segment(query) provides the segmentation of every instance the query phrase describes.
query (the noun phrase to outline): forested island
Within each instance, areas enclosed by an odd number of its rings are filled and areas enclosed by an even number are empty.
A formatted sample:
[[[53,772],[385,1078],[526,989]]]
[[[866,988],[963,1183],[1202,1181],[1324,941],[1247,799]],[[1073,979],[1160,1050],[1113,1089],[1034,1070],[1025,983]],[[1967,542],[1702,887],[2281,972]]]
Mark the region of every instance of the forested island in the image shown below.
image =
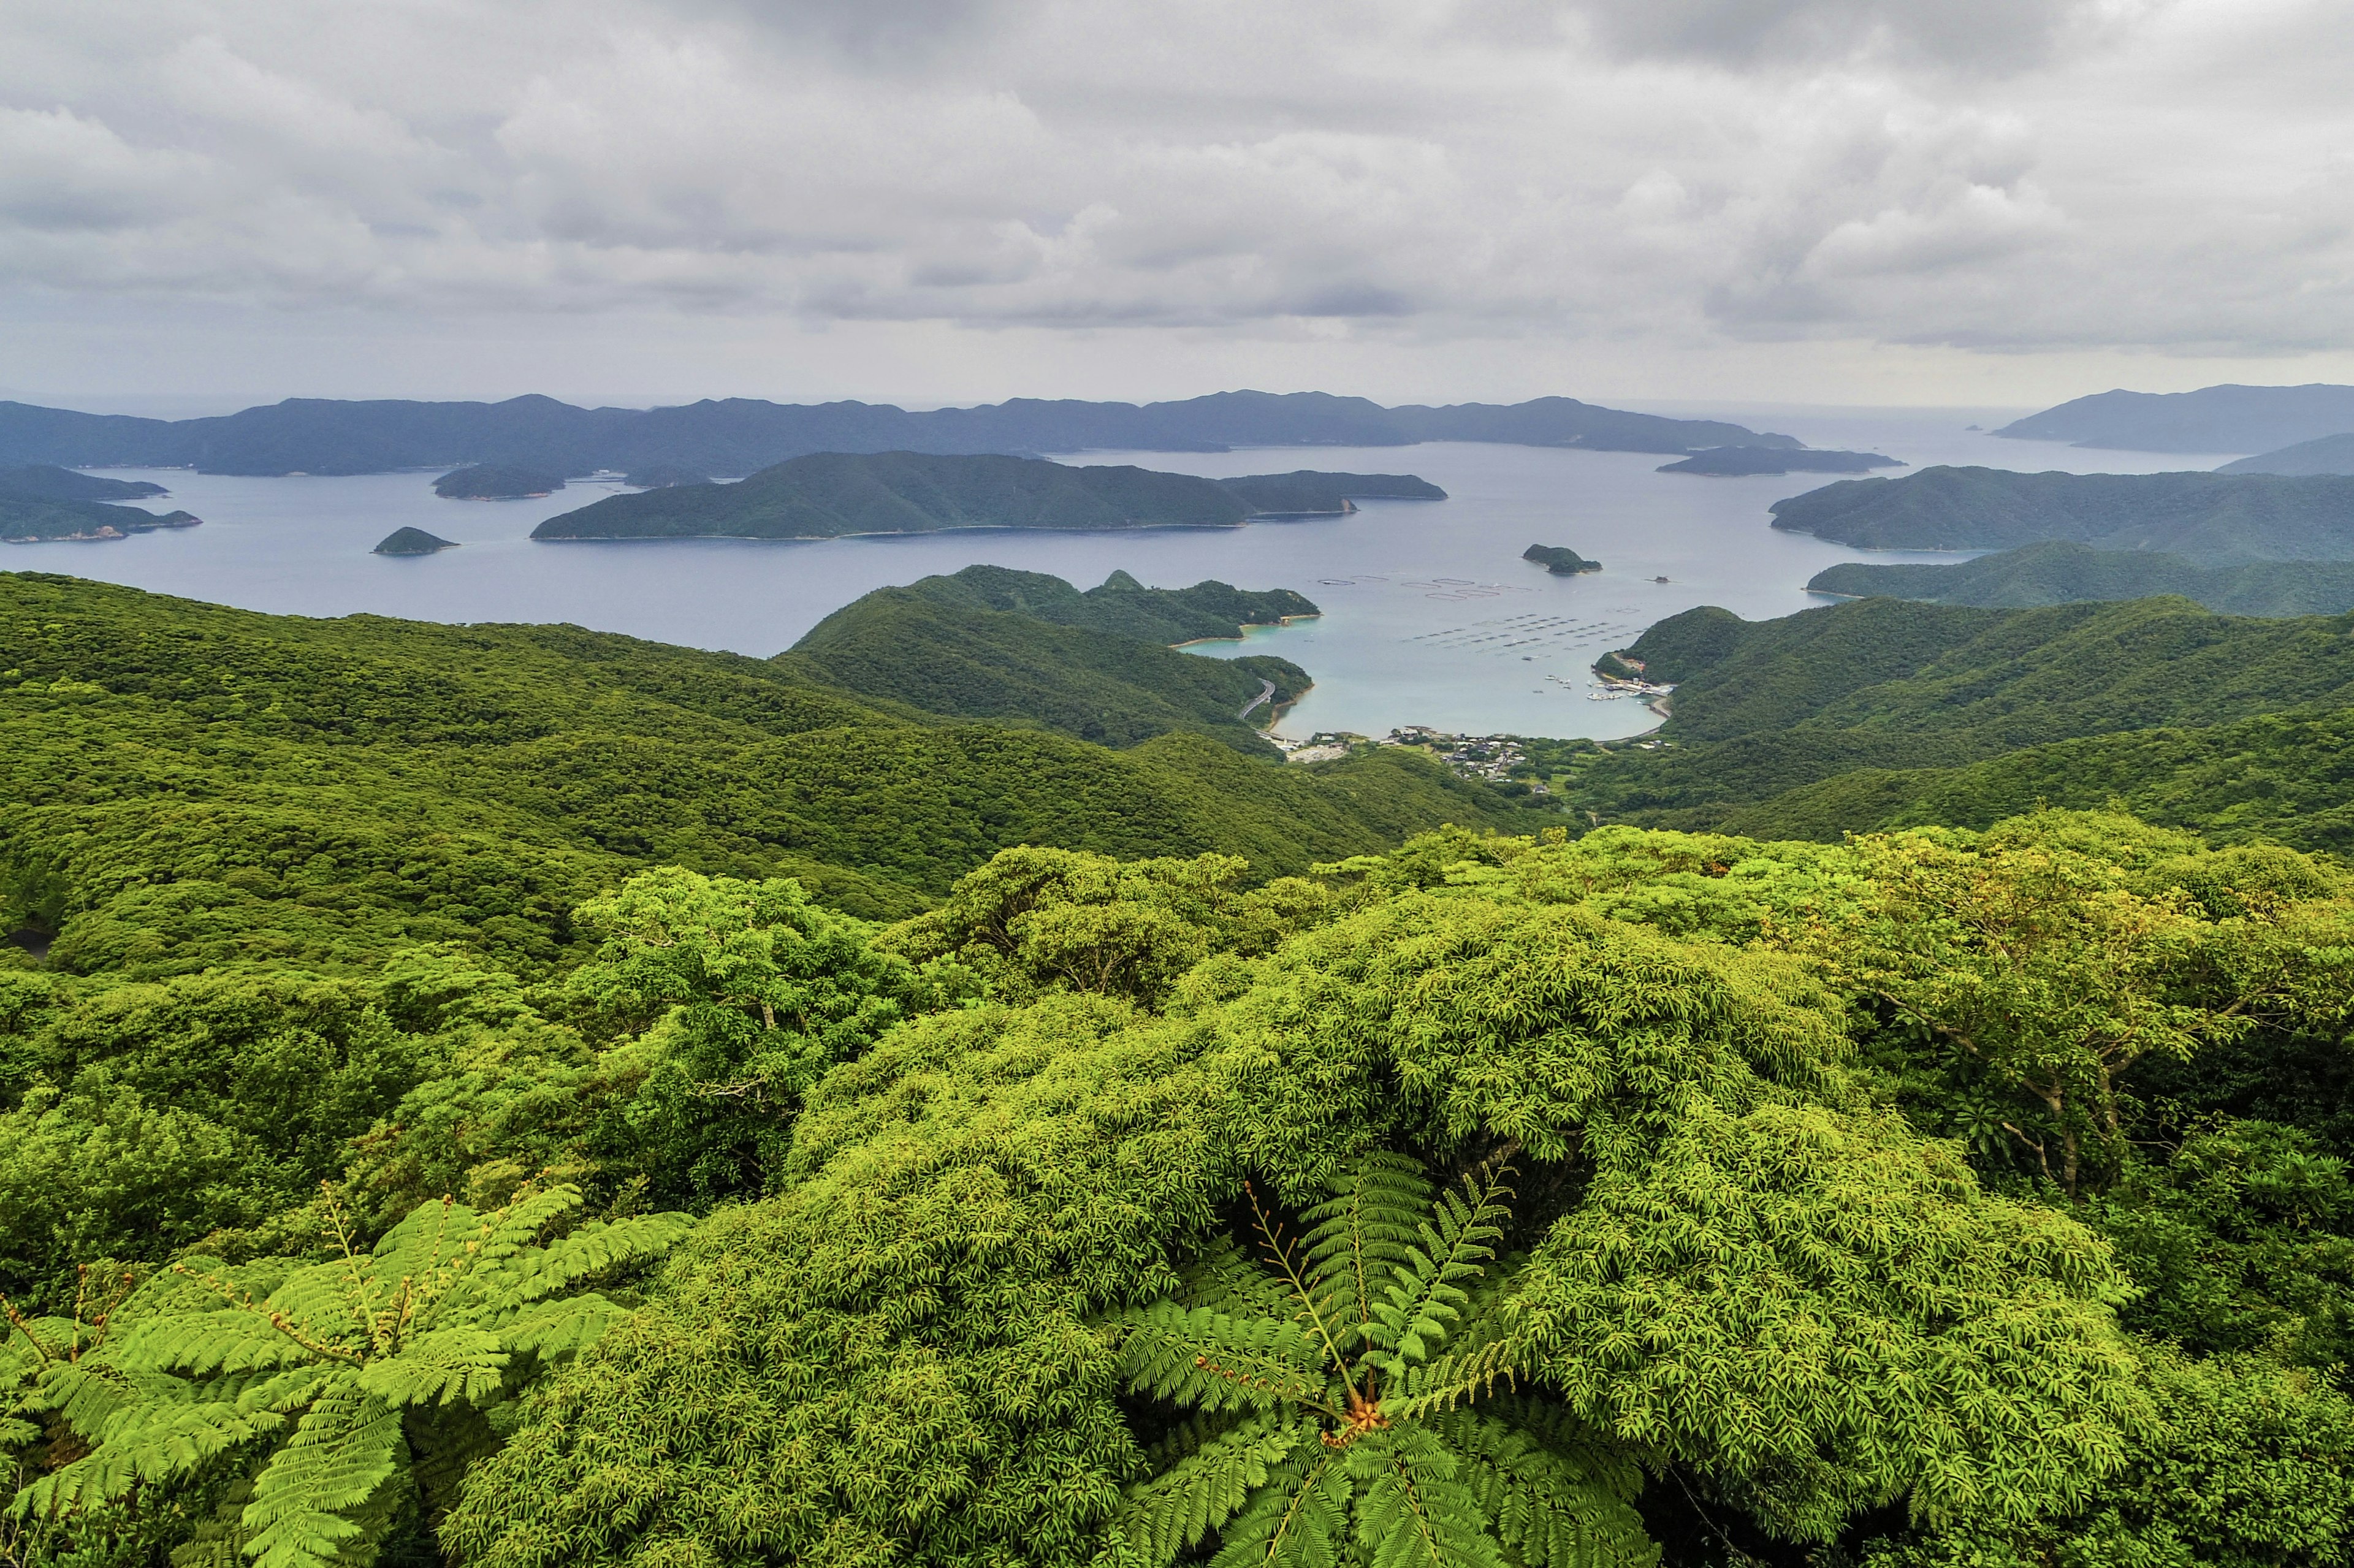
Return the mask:
[[[1906,466],[1899,461],[1881,454],[1839,450],[1794,450],[1753,446],[1732,446],[1705,450],[1675,462],[1662,465],[1655,471],[1723,477],[1784,474],[1801,471],[1817,472],[1862,473],[1875,468]]]
[[[566,487],[561,475],[534,468],[507,464],[476,464],[451,471],[434,481],[435,494],[450,499],[520,499],[543,497]]]
[[[1445,493],[1412,476],[1303,472],[1222,482],[1125,465],[1085,467],[1013,456],[824,453],[790,460],[731,484],[683,485],[610,497],[548,520],[533,532],[535,540],[611,539],[702,536],[799,539],[987,527],[1095,530],[1170,526],[1233,526],[1263,513],[1345,512],[1355,494],[1442,499]]]
[[[2216,386],[2172,395],[2115,390],[2075,399],[2006,425],[1993,433],[2004,438],[2066,441],[2078,446],[2168,452],[2264,452],[2354,429],[2354,387],[2313,384],[2293,387]]]
[[[481,462],[512,462],[574,478],[609,470],[637,474],[667,464],[708,474],[747,474],[793,457],[820,452],[1034,453],[1102,450],[1201,451],[1269,446],[1404,446],[1427,441],[1474,441],[1677,454],[1727,444],[1799,449],[1797,439],[1723,421],[1682,419],[1611,409],[1557,396],[1517,404],[1384,407],[1365,399],[1321,394],[1240,391],[1147,405],[1023,398],[978,408],[915,411],[851,401],[805,407],[733,398],[650,409],[582,408],[535,395],[493,403],[292,399],[222,417],[174,421],[89,414],[0,402],[0,463],[186,467],[223,474],[350,474]]]
[[[1587,559],[1568,547],[1532,545],[1523,553],[1522,559],[1545,566],[1551,575],[1575,575],[1600,572],[1603,568],[1601,562]]]
[[[2070,541],[2050,541],[1951,565],[1842,563],[1818,574],[1807,585],[1809,591],[1856,598],[1882,595],[1939,603],[1999,608],[2027,608],[2086,600],[2126,600],[2162,595],[2179,595],[2212,610],[2233,615],[2276,617],[2341,613],[2354,609],[2354,562],[2289,561],[2260,562],[2235,567],[2202,567],[2181,556],[2160,552],[2100,551]]]
[[[2168,551],[2207,567],[2267,560],[2354,560],[2354,477],[2234,475],[2193,471],[2134,475],[2018,472],[1987,468],[1935,466],[1898,479],[1874,478],[1837,482],[1772,504],[1773,526],[1862,548],[2006,550],[2046,540],[2072,540],[2103,551]]]
[[[1567,762],[1559,808],[1454,778],[1405,745],[1299,766],[1269,758],[1161,634],[1288,610],[1285,590],[1072,584],[983,568],[872,594],[775,660],[700,652],[567,628],[270,617],[34,573],[0,580],[0,1447],[17,1494],[0,1546],[23,1564],[649,1568],[655,1563],[1488,1568],[2338,1568],[2354,1544],[2353,895],[2348,792],[2354,619],[2237,620],[2172,599],[2000,611],[1870,599],[1759,623],[1705,609],[1659,622],[1627,652],[1678,693],[1650,747],[1522,747]]]
[[[413,526],[404,526],[388,535],[374,547],[373,554],[387,556],[418,556],[433,554],[441,550],[457,547],[456,543]]]

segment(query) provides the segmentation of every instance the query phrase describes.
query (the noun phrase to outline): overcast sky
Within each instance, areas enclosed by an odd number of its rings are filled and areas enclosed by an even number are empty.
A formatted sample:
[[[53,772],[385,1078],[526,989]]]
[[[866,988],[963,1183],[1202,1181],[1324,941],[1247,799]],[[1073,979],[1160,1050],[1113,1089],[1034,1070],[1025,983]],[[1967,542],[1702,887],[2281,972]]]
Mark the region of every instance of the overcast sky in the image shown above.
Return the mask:
[[[13,0],[0,10],[0,397],[176,410],[289,396],[558,396],[631,402],[720,395],[967,402],[1025,394],[1150,398],[1240,386],[1359,392],[1397,402],[1566,393],[1600,400],[2037,405],[2115,385],[2171,390],[2219,380],[2354,380],[2354,7],[2346,0]]]

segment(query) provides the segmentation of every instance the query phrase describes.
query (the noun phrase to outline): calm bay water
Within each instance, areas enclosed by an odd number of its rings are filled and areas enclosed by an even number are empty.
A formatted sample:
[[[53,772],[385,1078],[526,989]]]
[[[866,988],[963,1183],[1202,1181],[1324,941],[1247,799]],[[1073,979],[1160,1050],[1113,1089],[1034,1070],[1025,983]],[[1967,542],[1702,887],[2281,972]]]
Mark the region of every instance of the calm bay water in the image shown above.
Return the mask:
[[[1078,534],[998,531],[802,542],[702,540],[532,544],[534,526],[619,488],[584,481],[544,500],[500,503],[441,501],[426,473],[254,480],[167,471],[107,471],[170,487],[152,509],[193,511],[205,525],[111,542],[14,546],[0,556],[5,568],[66,573],[264,611],[328,617],[360,612],[443,621],[562,621],[684,645],[767,656],[788,647],[824,615],[872,589],[979,562],[1050,573],[1089,587],[1119,568],[1161,587],[1214,577],[1250,588],[1292,587],[1318,602],[1322,617],[1195,649],[1212,655],[1277,653],[1309,668],[1318,684],[1278,726],[1287,735],[1343,729],[1375,735],[1409,723],[1462,731],[1609,737],[1641,732],[1658,721],[1640,703],[1588,698],[1588,665],[1661,618],[1706,603],[1760,620],[1825,603],[1802,585],[1838,560],[1952,560],[1925,553],[1858,551],[1770,529],[1766,507],[1829,476],[1709,479],[1656,473],[1659,456],[1436,442],[1410,448],[1256,450],[1216,454],[1088,453],[1068,458],[1224,477],[1295,469],[1416,473],[1449,491],[1446,503],[1365,502],[1354,515],[1215,530],[1180,529]],[[1747,415],[1752,427],[1788,430],[1816,446],[1874,450],[1914,462],[2126,472],[2211,467],[2227,457],[2109,452],[1997,440],[1962,429],[2004,417],[1970,410],[1786,412]],[[1531,543],[1564,546],[1606,564],[1603,573],[1556,578],[1518,557]],[[416,559],[369,555],[380,537],[412,524],[464,546]]]

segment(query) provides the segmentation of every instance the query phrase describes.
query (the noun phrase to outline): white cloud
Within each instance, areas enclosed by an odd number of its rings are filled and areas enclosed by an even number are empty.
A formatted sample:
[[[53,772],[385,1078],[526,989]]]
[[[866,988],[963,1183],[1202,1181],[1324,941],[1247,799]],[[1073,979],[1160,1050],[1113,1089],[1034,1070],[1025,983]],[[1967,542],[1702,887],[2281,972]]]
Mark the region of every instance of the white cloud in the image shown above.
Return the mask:
[[[2354,348],[2354,238],[2343,80],[2354,49],[2327,0],[1165,0],[1148,7],[1066,0],[19,0],[0,37],[0,297],[243,302],[281,313],[366,308],[391,323],[673,311],[801,322],[925,322],[1070,333],[1142,327],[1244,339],[1717,343],[1812,339],[2027,351],[2044,345],[2261,354]]]

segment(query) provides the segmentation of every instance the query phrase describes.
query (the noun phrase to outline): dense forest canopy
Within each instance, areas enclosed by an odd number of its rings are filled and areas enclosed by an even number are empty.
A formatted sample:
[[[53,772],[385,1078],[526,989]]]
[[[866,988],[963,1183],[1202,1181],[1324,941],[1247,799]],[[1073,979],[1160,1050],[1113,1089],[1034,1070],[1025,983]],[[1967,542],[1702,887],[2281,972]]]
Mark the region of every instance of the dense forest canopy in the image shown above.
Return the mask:
[[[1288,768],[1182,729],[1115,752],[1042,726],[953,719],[822,678],[813,649],[759,662],[578,630],[256,616],[58,577],[0,576],[0,888],[17,946],[0,948],[0,1451],[14,1471],[0,1563],[99,1568],[799,1564],[1122,1568],[1204,1563],[1522,1568],[2342,1567],[2354,1558],[2354,885],[2340,863],[2219,822],[2215,840],[2099,808],[1801,842],[1538,815],[1398,752]],[[2176,600],[2005,613],[1874,599],[1761,625],[1709,610],[1666,621],[1628,652],[1678,687],[1674,745],[1587,769],[1588,799],[1788,733],[1923,743],[2144,719],[2212,736],[2235,699],[2157,668],[2342,683],[2337,620],[2233,621]],[[880,601],[1017,629],[1032,658],[1125,597],[1176,620],[1260,608],[1224,584],[1172,591],[965,572]],[[2123,712],[2105,716],[2056,672],[2098,659]]]

